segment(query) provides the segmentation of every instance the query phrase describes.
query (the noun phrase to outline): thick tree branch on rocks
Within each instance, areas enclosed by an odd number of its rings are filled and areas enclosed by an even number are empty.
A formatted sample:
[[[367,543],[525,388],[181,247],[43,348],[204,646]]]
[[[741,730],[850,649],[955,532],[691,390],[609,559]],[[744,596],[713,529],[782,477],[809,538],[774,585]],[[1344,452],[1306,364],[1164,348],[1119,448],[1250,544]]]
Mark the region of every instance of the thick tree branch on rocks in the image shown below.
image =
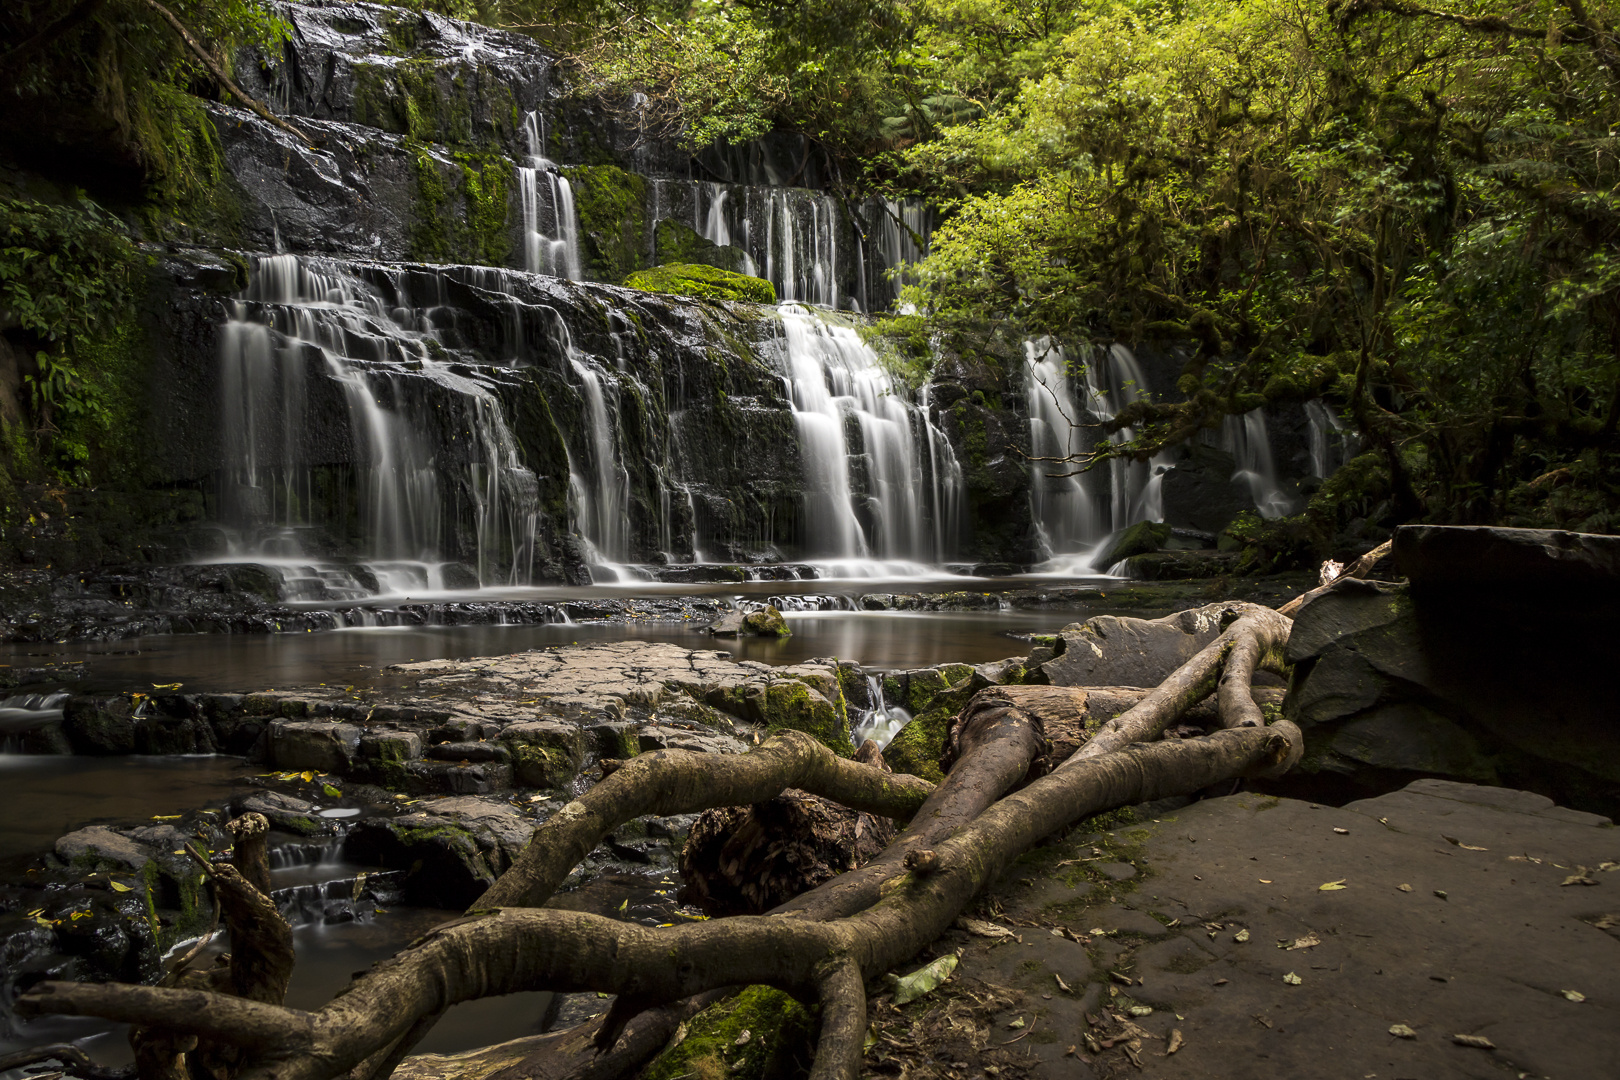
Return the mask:
[[[241,89],[175,14],[156,0],[140,0],[174,30],[188,50],[204,65],[216,82],[246,107],[267,122],[293,136],[308,145],[314,145],[314,140],[302,130],[272,113],[267,106]]]
[[[1264,609],[1253,609],[1060,766],[1040,776],[1046,745],[1037,699],[992,687],[968,704],[953,730],[950,771],[938,787],[835,756],[807,735],[779,735],[744,756],[724,757],[665,751],[634,758],[544,824],[513,868],[464,917],[442,925],[354,981],[325,1007],[310,1013],[216,990],[46,982],[19,999],[18,1012],[102,1016],[241,1048],[240,1080],[320,1080],[384,1076],[436,1018],[457,1002],[527,990],[594,991],[618,995],[619,1005],[583,1040],[569,1033],[547,1044],[566,1051],[571,1076],[616,1056],[615,1069],[633,1069],[664,1044],[653,1036],[700,997],[743,985],[769,985],[821,1004],[822,1026],[813,1076],[841,1080],[858,1075],[866,1020],[865,981],[907,961],[941,934],[1022,852],[1052,833],[1100,811],[1192,791],[1235,777],[1273,775],[1299,758],[1302,738],[1291,723],[1264,725],[1246,685],[1255,666],[1276,666],[1289,620]],[[913,826],[869,865],[836,877],[765,916],[742,916],[657,928],[578,912],[522,906],[543,902],[584,855],[618,823],[635,817],[760,802],[792,786],[858,809],[914,821]],[[1147,742],[1218,688],[1225,730],[1192,739]],[[633,1041],[637,1057],[620,1055]]]
[[[579,862],[615,828],[640,816],[692,813],[718,807],[748,805],[764,801],[792,788],[822,796],[851,808],[907,821],[933,792],[933,785],[919,778],[840,758],[813,737],[785,730],[746,755],[721,759],[682,751],[656,751],[632,759],[544,823],[515,862],[469,910],[543,904]]]
[[[1219,688],[1218,702],[1223,726],[1264,726],[1250,692],[1250,680],[1256,667],[1276,672],[1284,671],[1282,652],[1292,626],[1290,619],[1271,609],[1247,604],[1243,615],[1213,642],[1168,677],[1132,709],[1103,725],[1064,767],[1158,737],[1175,720]],[[1224,682],[1221,675],[1231,666],[1235,678]],[[1235,653],[1236,662],[1228,664]]]
[[[1277,609],[1278,614],[1292,618],[1305,605],[1327,592],[1333,582],[1341,578],[1365,578],[1379,561],[1390,554],[1392,550],[1392,541],[1386,541],[1378,545],[1318,587],[1296,597]]]

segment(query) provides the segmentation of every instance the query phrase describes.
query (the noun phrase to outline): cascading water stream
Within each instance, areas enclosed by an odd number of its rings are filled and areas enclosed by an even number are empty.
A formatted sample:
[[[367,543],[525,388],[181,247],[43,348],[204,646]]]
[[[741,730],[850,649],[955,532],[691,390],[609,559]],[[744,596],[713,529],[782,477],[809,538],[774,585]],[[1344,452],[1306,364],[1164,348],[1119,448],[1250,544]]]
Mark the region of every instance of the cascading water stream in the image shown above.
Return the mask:
[[[1304,408],[1307,417],[1309,450],[1311,461],[1311,475],[1324,479],[1334,474],[1355,452],[1355,434],[1349,430],[1342,418],[1320,400],[1313,399],[1305,403]]]
[[[1067,463],[1084,451],[1082,423],[1084,418],[1072,393],[1065,352],[1048,339],[1025,342],[1025,384],[1030,433],[1030,494],[1032,511],[1043,559],[1082,552],[1095,543],[1105,529],[1075,466]]]
[[[528,153],[528,164],[517,168],[525,243],[525,268],[531,272],[577,280],[583,277],[578,234],[578,225],[571,185],[545,153],[544,117],[532,110],[525,115],[523,127]]]
[[[1120,344],[1089,354],[1081,370],[1082,401],[1075,398],[1066,350],[1044,338],[1026,342],[1025,382],[1030,431],[1032,513],[1049,572],[1071,572],[1091,568],[1089,558],[1107,534],[1142,520],[1162,520],[1161,476],[1166,463],[1159,459],[1146,463],[1114,459],[1102,470],[1078,474],[1079,458],[1094,445],[1084,433],[1113,419],[1126,405],[1149,396],[1145,376],[1133,354]],[[1107,497],[1096,496],[1088,486],[1107,477]],[[1107,436],[1116,444],[1128,440],[1133,433],[1128,427]]]
[[[269,563],[282,569],[286,599],[355,599],[377,593],[436,591],[445,587],[444,563],[473,562],[480,583],[522,584],[532,577],[539,510],[537,479],[523,464],[495,393],[466,367],[441,361],[445,350],[429,327],[441,297],[414,304],[403,272],[371,267],[371,282],[301,256],[259,256],[246,291],[220,335],[226,467],[221,485],[224,518],[237,528],[229,559]],[[328,400],[319,380],[339,389],[353,449],[349,455],[307,437],[308,417]],[[362,564],[332,564],[305,553],[306,540],[330,547],[349,526],[340,507],[352,498]],[[458,505],[471,517],[472,549],[451,550]],[[454,443],[462,469],[447,466],[445,440]],[[352,496],[332,499],[331,487],[352,484]]]
[[[869,739],[875,742],[879,749],[884,749],[900,730],[913,719],[903,707],[886,705],[881,679],[876,675],[868,675],[866,679],[868,699],[873,705],[869,708],[861,711],[852,729],[852,741],[858,747]]]
[[[880,561],[906,562],[903,574],[921,571],[920,562],[941,563],[951,553],[942,546],[956,535],[958,513],[964,504],[962,472],[948,441],[938,438],[925,410],[908,402],[854,328],[830,324],[800,305],[782,306],[784,380],[793,411],[805,472],[805,554],[811,558],[829,557],[842,564],[843,576],[881,572]]]
[[[1247,485],[1257,510],[1262,517],[1270,519],[1286,516],[1294,511],[1295,500],[1283,491],[1278,481],[1265,418],[1262,410],[1256,409],[1239,416],[1228,416],[1223,419],[1219,447],[1232,454],[1236,461],[1236,469],[1232,478]]]

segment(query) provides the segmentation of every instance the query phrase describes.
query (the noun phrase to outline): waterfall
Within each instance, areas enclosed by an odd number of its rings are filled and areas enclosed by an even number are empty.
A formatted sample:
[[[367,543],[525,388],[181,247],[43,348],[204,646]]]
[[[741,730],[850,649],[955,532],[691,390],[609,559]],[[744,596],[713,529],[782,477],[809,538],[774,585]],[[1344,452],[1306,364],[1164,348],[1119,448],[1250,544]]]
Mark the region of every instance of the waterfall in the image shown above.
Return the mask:
[[[525,268],[531,272],[578,280],[583,278],[578,235],[578,226],[571,186],[545,154],[544,121],[538,112],[532,111],[525,115],[523,126],[528,152],[528,165],[517,168],[525,243]]]
[[[1284,492],[1278,481],[1266,423],[1262,409],[1256,409],[1239,416],[1226,416],[1223,421],[1220,439],[1220,448],[1234,455],[1237,467],[1231,479],[1246,482],[1257,510],[1264,518],[1278,518],[1294,512],[1295,500]]]
[[[886,308],[897,298],[904,279],[888,272],[926,256],[932,217],[922,201],[872,198],[849,204],[833,195],[802,189],[687,180],[655,179],[650,181],[651,254],[657,254],[657,221],[677,221],[711,244],[738,252],[736,269],[771,281],[780,300],[830,308],[869,312]]]
[[[1095,543],[1104,528],[1081,478],[1067,461],[1084,451],[1081,425],[1085,418],[1073,397],[1064,350],[1046,339],[1025,342],[1025,386],[1030,438],[1030,485],[1032,513],[1043,558],[1075,553]]]
[[[784,381],[793,410],[805,472],[805,554],[842,560],[900,560],[911,563],[943,561],[950,553],[943,545],[956,536],[956,517],[964,501],[961,469],[947,441],[938,437],[925,409],[909,403],[854,328],[830,324],[800,305],[782,305]]]
[[[852,741],[859,748],[868,738],[877,743],[879,749],[885,748],[894,737],[913,717],[899,705],[892,706],[886,705],[881,681],[877,675],[867,675],[867,692],[871,707],[860,711],[856,722],[852,727]]]
[[[552,323],[557,346],[565,355],[579,383],[586,405],[587,439],[590,458],[591,480],[588,484],[570,455],[570,494],[575,506],[575,522],[591,550],[592,562],[612,568],[630,559],[629,519],[630,477],[619,445],[616,407],[610,412],[609,394],[617,398],[618,382],[592,358],[576,348],[560,315]]]
[[[1144,373],[1131,351],[1117,343],[1104,350],[1088,350],[1080,374],[1084,393],[1083,404],[1073,396],[1066,350],[1046,338],[1026,342],[1025,384],[1030,426],[1030,454],[1038,460],[1031,462],[1031,504],[1039,542],[1045,558],[1089,552],[1111,532],[1143,520],[1163,520],[1161,485],[1166,462],[1158,458],[1146,463],[1115,458],[1104,467],[1084,474],[1053,476],[1079,467],[1064,464],[1092,447],[1084,432],[1111,420],[1130,403],[1149,397]],[[1123,443],[1133,436],[1128,426],[1107,436],[1112,443]],[[1107,496],[1101,499],[1087,484],[1096,485],[1106,476]]]
[[[883,291],[884,305],[899,299],[901,290],[908,281],[902,268],[921,261],[927,254],[931,230],[931,216],[925,204],[915,199],[895,200],[875,200],[878,221],[875,233],[875,253],[880,260],[879,271],[888,273]],[[868,284],[867,291],[869,295],[876,291]],[[866,310],[873,310],[870,302]]]
[[[1145,375],[1131,350],[1116,342],[1108,348],[1102,357],[1094,358],[1085,366],[1085,381],[1091,415],[1097,423],[1112,420],[1131,403],[1148,400],[1150,396]],[[1161,455],[1148,463],[1116,458],[1109,463],[1110,495],[1108,530],[1118,530],[1140,521],[1162,521],[1162,475],[1168,464],[1167,456]],[[1127,442],[1135,434],[1129,426],[1109,435],[1110,441],[1117,444]]]
[[[496,395],[468,364],[445,362],[453,357],[429,326],[441,298],[413,305],[405,272],[371,267],[369,282],[314,259],[280,255],[258,257],[246,291],[221,334],[222,425],[226,463],[221,484],[222,517],[238,531],[229,556],[280,565],[289,599],[353,599],[373,593],[442,589],[444,563],[471,561],[481,583],[526,583],[532,576],[538,518],[538,482],[521,460]],[[323,563],[304,546],[344,549],[352,540],[359,548],[365,571]],[[319,421],[339,401],[348,421],[348,448]],[[459,506],[472,521],[472,550],[452,550]]]
[[[1312,476],[1325,479],[1335,473],[1355,452],[1355,434],[1349,430],[1340,416],[1317,398],[1304,403],[1308,424],[1308,436]]]

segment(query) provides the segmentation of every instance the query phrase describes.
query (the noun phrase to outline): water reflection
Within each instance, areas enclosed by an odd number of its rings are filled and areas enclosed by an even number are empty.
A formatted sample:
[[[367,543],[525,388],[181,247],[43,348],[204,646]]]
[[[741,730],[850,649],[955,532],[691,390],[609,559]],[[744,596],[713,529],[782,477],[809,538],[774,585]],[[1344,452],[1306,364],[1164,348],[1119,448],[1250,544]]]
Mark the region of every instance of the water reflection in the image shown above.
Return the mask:
[[[176,814],[200,806],[222,804],[250,773],[240,758],[221,756],[122,757],[95,758],[39,755],[0,754],[0,784],[5,787],[7,811],[0,815],[0,861],[50,850],[60,836],[91,823],[150,819],[154,815]]]
[[[19,646],[8,650],[15,657],[85,660],[89,671],[75,690],[146,688],[142,685],[182,682],[186,692],[243,691],[325,683],[368,685],[387,665],[407,661],[497,655],[572,643],[635,640],[670,642],[687,648],[729,650],[735,657],[782,666],[828,655],[882,669],[922,667],[945,662],[981,663],[1027,652],[1027,644],[1007,635],[1018,632],[1049,632],[1086,615],[1070,610],[917,613],[838,611],[785,613],[794,632],[790,639],[715,639],[694,623],[650,622],[607,624],[371,628],[281,635],[192,635],[140,638],[122,642]]]

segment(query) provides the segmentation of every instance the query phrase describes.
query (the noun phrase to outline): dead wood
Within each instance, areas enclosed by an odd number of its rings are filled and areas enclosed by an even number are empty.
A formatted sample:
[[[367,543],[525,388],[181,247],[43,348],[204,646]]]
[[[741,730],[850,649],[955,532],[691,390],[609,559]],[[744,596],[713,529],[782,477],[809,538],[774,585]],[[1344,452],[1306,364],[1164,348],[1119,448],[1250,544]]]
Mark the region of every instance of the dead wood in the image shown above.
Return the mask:
[[[1392,552],[1392,541],[1385,541],[1374,548],[1318,586],[1292,599],[1277,609],[1277,613],[1291,618],[1306,604],[1328,591],[1334,581],[1344,577],[1363,578],[1368,577],[1376,563]]]
[[[814,1076],[828,1080],[858,1075],[866,1017],[865,981],[909,959],[935,939],[1017,856],[1049,834],[1102,810],[1195,791],[1234,777],[1273,775],[1299,758],[1301,734],[1286,720],[1266,726],[1247,681],[1255,668],[1277,668],[1290,620],[1262,609],[1243,612],[1216,640],[1043,776],[1045,709],[1077,718],[1073,697],[983,691],[965,708],[952,733],[950,770],[938,787],[834,756],[813,739],[789,731],[743,756],[723,757],[664,751],[636,757],[548,820],[513,867],[466,916],[439,927],[363,975],[324,1007],[311,1013],[215,990],[44,982],[17,1001],[20,1014],[101,1015],[241,1049],[240,1080],[327,1080],[347,1074],[366,1080],[384,1077],[437,1017],[457,1002],[531,989],[612,993],[623,1003],[585,1033],[560,1033],[576,1065],[604,1063],[634,1040],[650,1055],[664,1044],[649,1037],[699,996],[755,984],[775,986],[823,1006]],[[535,908],[604,835],[631,817],[761,803],[792,787],[831,799],[853,809],[915,822],[867,866],[840,874],[765,916],[740,916],[657,929],[574,911]],[[1213,693],[1221,731],[1176,741],[1149,742]],[[645,1055],[615,1066],[637,1068]]]
[[[693,826],[681,855],[680,870],[684,883],[680,899],[697,906],[708,916],[763,913],[877,857],[893,839],[896,831],[890,819],[848,809],[824,798],[790,790],[768,801],[747,807],[730,807],[706,811]]]

